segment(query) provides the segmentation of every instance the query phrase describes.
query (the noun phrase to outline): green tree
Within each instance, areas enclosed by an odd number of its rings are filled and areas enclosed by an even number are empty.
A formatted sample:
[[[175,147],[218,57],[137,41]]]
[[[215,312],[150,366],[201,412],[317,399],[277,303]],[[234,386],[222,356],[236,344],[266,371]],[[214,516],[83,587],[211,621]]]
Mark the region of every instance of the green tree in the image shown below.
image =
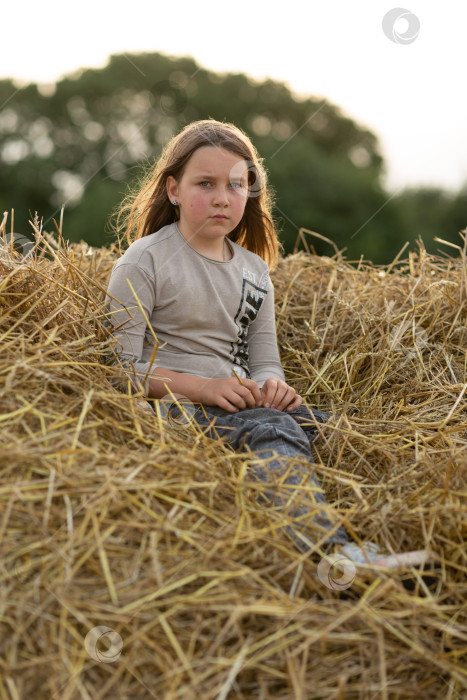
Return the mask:
[[[0,202],[5,210],[15,207],[15,229],[28,234],[28,220],[35,210],[44,217],[46,228],[53,228],[51,218],[59,218],[61,206],[65,205],[65,237],[73,241],[83,239],[94,246],[108,243],[111,235],[105,224],[141,165],[156,159],[168,138],[190,121],[210,117],[235,123],[250,136],[263,157],[276,198],[276,214],[286,253],[292,250],[300,227],[310,228],[330,238],[353,259],[363,255],[377,262],[389,261],[408,238],[414,240],[422,230],[431,237],[436,219],[436,235],[452,235],[465,210],[465,193],[449,200],[443,193],[423,205],[423,193],[408,193],[392,199],[380,183],[384,165],[375,135],[342,114],[338,107],[325,100],[294,98],[287,86],[274,80],[255,81],[242,74],[217,74],[199,67],[190,57],[175,58],[150,53],[111,56],[105,69],[84,69],[59,81],[53,91],[33,84],[18,89],[12,81],[0,81],[0,162]],[[329,252],[327,246],[316,239],[312,242],[317,252]]]

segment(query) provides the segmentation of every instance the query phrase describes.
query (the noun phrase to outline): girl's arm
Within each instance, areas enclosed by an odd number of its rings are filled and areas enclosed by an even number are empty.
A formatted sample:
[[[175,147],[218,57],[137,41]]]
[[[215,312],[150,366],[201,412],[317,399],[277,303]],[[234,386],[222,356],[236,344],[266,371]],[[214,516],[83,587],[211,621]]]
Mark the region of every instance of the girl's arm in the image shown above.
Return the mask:
[[[151,373],[154,368],[155,364],[142,360],[143,345],[148,321],[152,313],[156,302],[155,284],[149,273],[139,266],[131,263],[121,263],[114,266],[107,287],[106,302],[108,311],[105,322],[111,331],[113,337],[117,342],[117,346],[114,350],[117,357],[113,356],[110,365],[118,368],[119,375],[113,383],[119,388],[125,383],[121,380],[129,379],[135,391],[139,391],[142,385],[143,392],[147,395]]]
[[[269,279],[268,292],[255,321],[251,324],[248,335],[250,376],[260,384],[262,399],[266,408],[270,407],[289,411],[297,408],[302,404],[302,399],[293,388],[285,382],[285,377],[280,358],[277,341],[274,300],[274,288],[272,283]]]
[[[284,371],[280,359],[277,341],[275,318],[274,295],[274,288],[272,283],[269,279],[267,293],[256,318],[251,324],[248,331],[248,344],[250,376],[261,386],[267,379],[274,377],[281,380],[285,379]]]
[[[167,396],[171,392],[175,395],[185,397],[192,401],[198,401],[198,396],[203,385],[210,380],[193,375],[173,371],[159,366],[152,374],[149,383],[148,397],[160,399]]]

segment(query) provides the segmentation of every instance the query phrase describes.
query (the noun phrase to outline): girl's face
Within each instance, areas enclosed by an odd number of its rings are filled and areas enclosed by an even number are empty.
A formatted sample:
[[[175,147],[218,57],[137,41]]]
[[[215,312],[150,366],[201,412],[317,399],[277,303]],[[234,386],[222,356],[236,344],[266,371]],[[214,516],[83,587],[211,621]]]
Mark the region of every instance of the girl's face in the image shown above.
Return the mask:
[[[237,226],[242,218],[248,198],[248,163],[241,157],[225,149],[214,146],[203,146],[196,150],[189,160],[181,177],[178,181],[170,175],[167,179],[167,192],[171,201],[177,199],[180,213],[179,228],[184,237],[207,248],[218,249],[221,240]]]

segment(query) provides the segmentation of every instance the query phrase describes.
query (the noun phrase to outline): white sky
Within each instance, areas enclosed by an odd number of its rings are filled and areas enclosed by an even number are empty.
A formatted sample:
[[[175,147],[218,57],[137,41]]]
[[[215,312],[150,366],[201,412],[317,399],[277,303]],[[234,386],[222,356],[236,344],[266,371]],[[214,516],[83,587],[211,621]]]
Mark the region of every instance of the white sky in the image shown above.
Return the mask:
[[[429,0],[384,0],[280,0],[239,0],[229,3],[217,0],[162,2],[91,0],[64,4],[55,0],[27,1],[2,6],[2,37],[0,43],[0,76],[48,83],[80,67],[104,66],[110,53],[157,51],[176,56],[190,55],[205,68],[221,71],[244,72],[256,78],[269,77],[283,81],[300,94],[327,98],[346,114],[375,132],[379,139],[388,170],[386,184],[391,191],[409,185],[431,185],[455,189],[467,183],[467,92],[465,87],[467,4],[464,0],[445,0],[443,4]],[[382,18],[393,7],[401,7],[415,14],[420,20],[420,33],[412,43],[404,45],[391,42],[382,31]],[[407,25],[400,19],[395,29],[404,32]]]

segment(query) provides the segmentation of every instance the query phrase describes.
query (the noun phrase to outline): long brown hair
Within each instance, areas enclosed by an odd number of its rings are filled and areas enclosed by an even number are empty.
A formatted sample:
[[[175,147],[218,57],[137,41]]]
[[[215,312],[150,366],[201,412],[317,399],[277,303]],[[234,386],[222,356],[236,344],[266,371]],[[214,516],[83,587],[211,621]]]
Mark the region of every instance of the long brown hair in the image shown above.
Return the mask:
[[[186,126],[167,143],[155,165],[149,168],[140,181],[136,190],[125,197],[116,214],[116,234],[123,234],[129,244],[134,240],[154,233],[164,226],[177,221],[179,217],[178,207],[173,205],[168,199],[166,184],[168,176],[173,176],[176,180],[180,179],[189,160],[195,151],[202,146],[212,146],[221,147],[243,158],[248,164],[248,178],[252,193],[248,196],[242,220],[228,236],[230,240],[257,254],[266,261],[271,271],[277,266],[279,249],[284,250],[277,234],[275,223],[272,216],[272,195],[260,157],[255,147],[246,134],[233,124],[208,119],[192,122]]]

